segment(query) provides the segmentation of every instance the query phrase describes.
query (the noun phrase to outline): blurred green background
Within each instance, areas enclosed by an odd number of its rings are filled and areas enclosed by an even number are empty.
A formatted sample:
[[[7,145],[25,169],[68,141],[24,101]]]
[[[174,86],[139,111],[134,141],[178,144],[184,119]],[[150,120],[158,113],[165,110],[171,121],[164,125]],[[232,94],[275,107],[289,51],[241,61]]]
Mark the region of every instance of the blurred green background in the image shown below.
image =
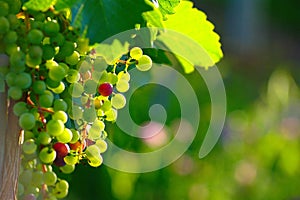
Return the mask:
[[[92,200],[96,199],[113,200],[233,200],[241,199],[262,200],[295,200],[300,198],[300,92],[299,88],[300,62],[300,18],[299,14],[300,2],[296,0],[195,0],[195,5],[208,14],[208,19],[214,23],[217,31],[221,36],[225,58],[217,65],[223,77],[227,95],[227,117],[222,135],[212,152],[203,159],[198,159],[198,152],[209,124],[210,114],[210,98],[206,87],[200,75],[196,73],[185,75],[198,95],[198,99],[200,103],[201,117],[198,133],[195,140],[186,153],[170,166],[154,172],[139,174],[129,174],[117,171],[103,165],[95,169],[88,166],[77,166],[75,174],[65,177],[71,182],[69,200]],[[148,110],[150,105],[161,102],[165,107],[168,113],[167,126],[172,127],[180,115],[178,104],[175,96],[165,88],[149,85],[136,92],[130,102],[132,116],[136,123],[141,124],[148,120]],[[109,129],[109,138],[121,147],[135,151],[151,151],[163,144],[147,143],[130,137],[113,125]]]

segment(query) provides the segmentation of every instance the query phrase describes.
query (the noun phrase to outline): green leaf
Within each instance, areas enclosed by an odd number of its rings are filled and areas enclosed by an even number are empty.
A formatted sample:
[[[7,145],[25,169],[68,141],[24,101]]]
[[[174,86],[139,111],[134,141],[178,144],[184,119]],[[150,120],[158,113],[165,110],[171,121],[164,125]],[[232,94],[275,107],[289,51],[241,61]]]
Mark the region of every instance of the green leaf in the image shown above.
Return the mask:
[[[145,12],[142,14],[143,18],[147,21],[147,26],[150,27],[162,27],[164,26],[162,22],[163,21],[163,17],[160,11],[159,10],[155,8],[155,9],[151,11]]]
[[[180,0],[158,0],[159,8],[159,9],[162,14],[165,20],[166,19],[167,19],[166,15],[176,14],[175,13],[175,9],[173,8],[175,8],[180,4]]]
[[[214,32],[214,25],[208,21],[206,15],[201,11],[193,7],[192,2],[186,1],[182,1],[176,9],[176,14],[168,16],[168,20],[163,22],[165,28],[175,31],[182,34],[187,37],[189,37],[206,51],[200,53],[200,58],[203,59],[200,63],[191,62],[195,65],[199,65],[203,67],[209,67],[216,63],[223,57],[223,53],[221,49],[220,38],[218,34]],[[165,42],[169,49],[176,51],[174,48],[182,48],[194,55],[194,54],[198,52],[193,52],[193,48],[189,48],[190,43],[184,43],[181,38],[179,40],[175,38],[167,38],[163,36],[158,37],[159,41]],[[205,58],[205,53],[207,53],[210,59]],[[187,71],[190,71],[190,66],[182,66],[188,68]],[[173,44],[177,42],[176,41],[181,43],[179,44]]]
[[[81,0],[57,0],[57,1],[55,5],[56,10],[62,10],[64,9],[73,7],[75,4],[79,3],[83,3],[83,1]]]
[[[110,37],[121,32],[135,28],[136,24],[140,24],[144,25],[145,21],[142,16],[142,13],[149,11],[153,9],[150,3],[146,0],[88,0],[83,4],[79,3],[75,9],[77,12],[73,24],[79,24],[78,20],[80,20],[81,28],[82,32],[87,27],[87,37],[90,38],[91,43],[101,42]]]
[[[51,6],[55,4],[56,0],[31,0],[27,2],[23,5],[23,8],[37,11],[43,11],[43,12],[48,10]]]
[[[123,54],[128,53],[129,47],[129,43],[125,42],[123,45],[119,40],[116,39],[115,38],[111,44],[106,43],[96,44],[95,43],[94,48],[96,52],[96,56],[99,56],[104,57],[104,58],[108,64],[113,65]]]

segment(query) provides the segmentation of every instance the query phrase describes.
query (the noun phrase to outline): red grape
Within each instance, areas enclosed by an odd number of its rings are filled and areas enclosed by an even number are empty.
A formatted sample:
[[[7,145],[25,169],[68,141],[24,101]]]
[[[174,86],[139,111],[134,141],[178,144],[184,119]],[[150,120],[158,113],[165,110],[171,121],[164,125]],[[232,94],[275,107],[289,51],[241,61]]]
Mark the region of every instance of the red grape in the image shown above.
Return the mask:
[[[70,149],[68,145],[60,142],[58,142],[54,144],[53,147],[53,148],[56,152],[57,153],[57,157],[64,158],[69,153]]]
[[[103,96],[109,96],[111,95],[113,90],[113,86],[109,83],[105,82],[106,83],[102,83],[99,87],[98,89],[99,93]]]

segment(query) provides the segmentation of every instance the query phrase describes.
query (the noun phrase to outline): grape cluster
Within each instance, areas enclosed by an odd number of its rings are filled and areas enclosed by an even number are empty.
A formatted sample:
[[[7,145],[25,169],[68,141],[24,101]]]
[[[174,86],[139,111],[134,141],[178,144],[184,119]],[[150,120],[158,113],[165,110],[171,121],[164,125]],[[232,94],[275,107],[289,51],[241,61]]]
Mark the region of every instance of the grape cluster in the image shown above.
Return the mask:
[[[78,30],[70,25],[69,21],[63,12],[59,12],[52,8],[45,12],[22,10],[20,0],[0,0],[0,79],[4,79],[8,89],[8,97],[15,101],[13,109],[14,114],[19,117],[18,123],[22,130],[23,144],[18,189],[18,199],[30,200],[39,199],[52,200],[66,197],[68,193],[68,182],[56,176],[58,171],[67,174],[72,173],[78,163],[87,163],[94,168],[101,165],[103,161],[101,154],[107,150],[105,123],[117,121],[117,110],[123,108],[127,102],[123,93],[128,90],[130,77],[129,70],[134,67],[142,71],[148,71],[152,65],[151,58],[143,53],[139,47],[132,48],[128,54],[124,55],[113,65],[108,65],[103,57],[98,57],[96,52],[90,49],[88,39],[79,37]]]

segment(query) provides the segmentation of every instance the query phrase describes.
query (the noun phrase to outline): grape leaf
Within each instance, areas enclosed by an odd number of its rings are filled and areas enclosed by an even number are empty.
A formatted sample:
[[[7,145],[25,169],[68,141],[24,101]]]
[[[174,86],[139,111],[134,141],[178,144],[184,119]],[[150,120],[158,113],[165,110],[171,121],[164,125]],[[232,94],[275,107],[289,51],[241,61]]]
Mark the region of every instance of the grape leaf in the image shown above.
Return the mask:
[[[151,3],[146,0],[106,0],[87,0],[84,4],[80,3],[76,5],[77,9],[74,9],[73,12],[75,16],[73,24],[81,24],[81,30],[84,31],[87,27],[87,33],[86,37],[90,38],[91,43],[101,42],[106,39],[114,35],[127,30],[134,29],[136,24],[140,24],[144,25],[145,21],[141,14],[147,11],[153,10]],[[77,21],[80,20],[80,22]]]
[[[220,38],[218,34],[214,32],[214,25],[208,21],[206,15],[201,11],[193,7],[193,3],[188,1],[182,1],[176,9],[176,14],[168,16],[168,20],[164,21],[163,22],[165,28],[175,31],[189,37],[206,51],[209,56],[211,61],[205,58],[202,63],[201,61],[201,66],[205,67],[209,67],[216,63],[223,57],[223,53],[221,49]],[[175,52],[178,50],[173,48],[180,48],[174,44],[174,41],[179,41],[173,38],[173,41],[170,41],[171,38],[167,38],[162,35],[156,38],[162,42],[165,42],[169,49]],[[181,38],[179,40],[183,48],[189,48],[184,45],[190,45],[182,43]],[[185,70],[190,71],[191,66],[183,65],[184,68],[188,68]],[[201,52],[201,59],[203,56],[203,52]],[[188,51],[192,54],[193,52]],[[187,62],[183,62],[186,64]],[[192,63],[195,65],[196,63]]]
[[[158,9],[156,8],[153,9],[155,10],[145,12],[142,14],[143,18],[147,21],[147,26],[159,27],[163,27],[164,26],[162,22],[163,17],[162,16],[162,15]]]
[[[158,0],[159,8],[160,11],[164,17],[164,19],[167,19],[166,15],[168,15],[175,14],[175,10],[174,8],[178,6],[180,4],[180,0]]]
[[[38,0],[29,0],[31,1],[27,1],[23,6],[26,10],[27,9],[38,11],[43,11],[43,12],[48,10],[51,6],[55,4],[56,0],[42,0],[44,1]]]
[[[55,5],[56,10],[60,10],[73,7],[74,5],[80,3],[78,2],[83,3],[82,0],[57,0],[56,4]]]
[[[129,43],[127,42],[126,41],[123,45],[119,40],[115,39],[114,39],[112,43],[106,43],[96,44],[94,47],[97,56],[99,56],[104,57],[104,58],[108,64],[112,65],[113,64],[124,54],[128,52],[129,47]]]

